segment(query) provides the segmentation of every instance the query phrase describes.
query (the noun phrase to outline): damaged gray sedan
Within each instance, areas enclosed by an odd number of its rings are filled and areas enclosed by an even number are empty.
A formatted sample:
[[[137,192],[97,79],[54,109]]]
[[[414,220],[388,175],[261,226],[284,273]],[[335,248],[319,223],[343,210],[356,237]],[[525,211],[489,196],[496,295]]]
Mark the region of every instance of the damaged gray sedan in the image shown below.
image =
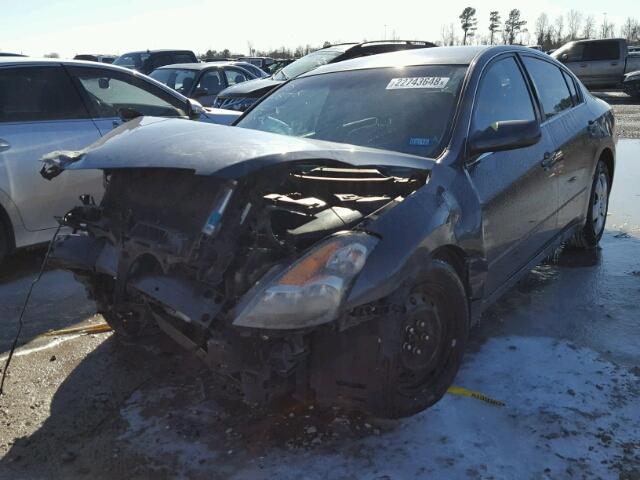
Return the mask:
[[[74,273],[118,334],[135,337],[159,328],[239,386],[249,404],[266,404],[291,395],[325,404],[348,403],[386,417],[409,416],[437,402],[451,385],[461,363],[470,327],[482,311],[534,266],[566,241],[583,248],[595,248],[603,233],[614,169],[614,121],[609,105],[591,96],[570,71],[549,57],[527,48],[505,47],[434,48],[372,56],[323,67],[287,83],[258,103],[231,127],[153,118],[132,120],[86,150],[49,157],[42,174],[49,178],[83,169],[103,169],[107,194],[98,206],[87,196],[62,221],[75,232],[57,239],[52,255],[53,263]]]

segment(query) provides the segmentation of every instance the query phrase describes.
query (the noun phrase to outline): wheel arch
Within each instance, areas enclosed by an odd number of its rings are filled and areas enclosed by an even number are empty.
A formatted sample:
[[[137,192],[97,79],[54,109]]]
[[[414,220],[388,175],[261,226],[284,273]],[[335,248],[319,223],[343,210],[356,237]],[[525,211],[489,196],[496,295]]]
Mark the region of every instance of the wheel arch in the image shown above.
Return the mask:
[[[602,160],[605,164],[609,171],[611,185],[613,182],[615,166],[615,161],[613,151],[609,147],[605,147],[600,153],[598,160]]]
[[[468,255],[461,247],[452,244],[448,244],[437,248],[431,255],[432,258],[444,261],[451,265],[458,275],[465,288],[466,294],[469,299],[471,298],[471,288],[469,280]]]

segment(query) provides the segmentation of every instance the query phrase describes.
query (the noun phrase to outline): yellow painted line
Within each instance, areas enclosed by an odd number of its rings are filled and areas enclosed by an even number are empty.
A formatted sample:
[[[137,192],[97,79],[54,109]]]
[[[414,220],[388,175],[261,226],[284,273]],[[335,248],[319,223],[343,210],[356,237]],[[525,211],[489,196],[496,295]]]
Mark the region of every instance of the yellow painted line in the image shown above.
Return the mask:
[[[479,392],[467,389],[462,387],[453,386],[448,389],[447,393],[473,398],[488,403],[495,406],[505,406],[505,403],[499,400],[493,399]]]
[[[43,336],[56,336],[78,334],[85,334],[102,333],[111,331],[113,329],[106,323],[99,323],[95,324],[77,327],[73,327],[64,329],[54,330],[44,333]]]

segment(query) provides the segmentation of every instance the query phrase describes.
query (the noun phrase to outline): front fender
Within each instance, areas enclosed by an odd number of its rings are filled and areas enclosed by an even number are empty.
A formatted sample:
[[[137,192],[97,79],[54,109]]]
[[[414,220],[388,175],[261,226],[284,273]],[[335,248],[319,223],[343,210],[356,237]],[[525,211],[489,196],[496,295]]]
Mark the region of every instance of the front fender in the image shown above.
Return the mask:
[[[366,264],[356,280],[345,303],[346,311],[359,306],[387,296],[396,290],[403,282],[416,278],[425,267],[430,258],[431,253],[441,246],[459,243],[455,233],[455,227],[460,217],[460,207],[453,197],[447,194],[442,186],[433,189],[426,187],[419,190],[386,213],[376,219],[364,224],[361,228],[379,237],[380,241],[369,257]]]

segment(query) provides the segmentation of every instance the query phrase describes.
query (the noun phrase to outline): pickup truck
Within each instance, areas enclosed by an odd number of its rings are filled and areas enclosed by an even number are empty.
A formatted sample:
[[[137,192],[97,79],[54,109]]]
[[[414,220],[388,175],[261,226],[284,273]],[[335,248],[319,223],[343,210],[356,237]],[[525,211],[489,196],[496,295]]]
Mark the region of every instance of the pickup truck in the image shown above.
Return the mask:
[[[600,40],[584,40],[569,42],[550,55],[566,65],[587,87],[592,88],[619,86],[624,80],[626,74],[640,70],[640,53],[629,53],[626,39],[604,39]]]

